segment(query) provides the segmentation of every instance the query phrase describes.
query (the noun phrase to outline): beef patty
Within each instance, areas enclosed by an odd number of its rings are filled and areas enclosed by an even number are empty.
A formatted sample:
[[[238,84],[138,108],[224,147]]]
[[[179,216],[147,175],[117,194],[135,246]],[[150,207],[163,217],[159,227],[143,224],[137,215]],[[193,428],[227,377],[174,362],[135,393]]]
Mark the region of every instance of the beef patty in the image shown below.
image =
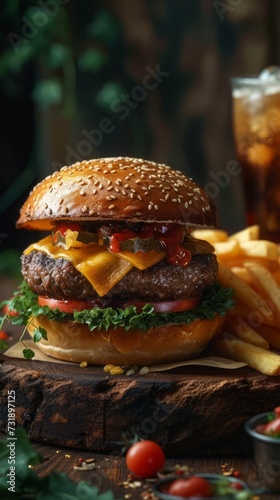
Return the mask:
[[[163,261],[143,271],[134,268],[110,290],[110,297],[123,298],[140,298],[157,301],[180,299],[200,295],[205,289],[209,288],[216,279],[218,266],[215,254],[203,254],[194,256],[187,267],[175,266]],[[22,266],[22,273],[30,288],[37,294],[59,299],[86,299],[100,297],[87,279],[73,267],[70,261],[62,258],[54,259],[39,251],[33,251],[29,254],[21,256]]]

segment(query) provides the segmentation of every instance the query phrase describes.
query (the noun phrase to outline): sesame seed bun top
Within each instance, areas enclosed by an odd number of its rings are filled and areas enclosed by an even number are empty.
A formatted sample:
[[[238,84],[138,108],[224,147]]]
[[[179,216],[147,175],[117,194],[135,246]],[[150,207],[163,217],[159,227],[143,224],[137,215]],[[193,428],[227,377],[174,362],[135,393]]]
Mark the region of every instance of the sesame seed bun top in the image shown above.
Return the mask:
[[[34,187],[20,211],[20,216],[16,224],[18,228],[45,230],[51,229],[57,220],[75,220],[149,222],[173,222],[190,226],[207,227],[217,227],[216,207],[205,191],[189,178],[165,165],[146,160],[126,157],[115,157],[89,160],[67,166],[47,177]]]

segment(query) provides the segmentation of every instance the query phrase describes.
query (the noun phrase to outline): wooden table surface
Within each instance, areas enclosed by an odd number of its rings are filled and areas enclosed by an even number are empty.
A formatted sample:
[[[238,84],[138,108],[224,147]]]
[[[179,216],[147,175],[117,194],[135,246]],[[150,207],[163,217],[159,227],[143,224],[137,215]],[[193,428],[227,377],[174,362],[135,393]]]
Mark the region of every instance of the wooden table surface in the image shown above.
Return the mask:
[[[140,480],[141,486],[137,482],[137,487],[135,487],[134,481],[129,480],[129,472],[126,466],[124,456],[107,454],[95,453],[91,451],[87,451],[48,445],[33,441],[32,445],[37,451],[45,457],[45,461],[35,468],[39,476],[45,476],[53,471],[66,473],[72,479],[76,482],[87,480],[93,485],[97,485],[101,492],[109,490],[113,491],[115,499],[129,499],[134,500],[138,499],[151,500],[155,498],[150,494],[152,482],[145,480]],[[240,478],[246,482],[253,489],[260,490],[263,486],[257,477],[253,460],[251,455],[245,457],[237,456],[224,456],[188,458],[190,457],[176,459],[176,456],[167,458],[166,464],[166,468],[170,468],[178,464],[186,466],[194,472],[220,474],[225,466],[229,470],[236,470],[240,472]],[[90,471],[77,471],[72,468],[78,462],[79,458],[87,459],[94,458],[96,462],[96,468]],[[257,497],[263,500],[275,500],[280,498],[280,494],[267,494],[262,493]],[[2,285],[0,296],[10,288],[7,283],[4,289]],[[0,357],[0,362],[4,360],[4,356]],[[1,439],[6,435],[2,434]],[[5,408],[1,409],[5,412]]]
[[[33,447],[45,457],[45,462],[35,468],[39,476],[45,476],[53,471],[66,473],[70,478],[76,482],[85,480],[98,487],[101,493],[110,489],[114,494],[114,499],[149,500],[154,500],[157,498],[151,495],[152,482],[147,480],[137,480],[137,487],[134,487],[135,480],[130,480],[124,457],[107,454],[98,454],[88,451],[83,451],[67,448],[62,448],[36,443],[32,443]],[[195,472],[204,473],[221,474],[223,466],[226,466],[228,470],[232,469],[240,471],[240,479],[244,480],[251,488],[261,490],[261,485],[256,476],[255,468],[251,457],[224,457],[206,458],[202,457],[193,459],[188,458],[184,459],[169,458],[166,462],[166,468],[172,467],[178,464],[186,466]],[[78,462],[79,458],[87,459],[94,458],[96,462],[96,469],[89,471],[77,471],[72,468]],[[264,500],[275,500],[280,498],[280,494],[258,494],[257,498]]]

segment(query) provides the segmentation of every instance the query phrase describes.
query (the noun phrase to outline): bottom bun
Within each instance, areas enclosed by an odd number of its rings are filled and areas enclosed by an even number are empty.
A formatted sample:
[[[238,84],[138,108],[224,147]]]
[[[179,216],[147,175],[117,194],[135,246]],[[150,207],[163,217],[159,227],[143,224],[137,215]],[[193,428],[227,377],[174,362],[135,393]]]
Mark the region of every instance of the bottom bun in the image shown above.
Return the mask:
[[[99,331],[97,330],[90,331],[87,325],[67,321],[57,322],[42,316],[32,319],[32,324],[29,324],[28,330],[32,337],[35,329],[39,327],[46,329],[48,337],[47,341],[43,339],[37,344],[42,351],[49,356],[65,361],[80,363],[84,361],[90,364],[103,366],[107,364],[124,365],[146,365],[150,366],[159,363],[172,362],[194,358],[200,354],[214,335],[218,333],[225,319],[218,316],[211,320],[196,320],[188,325],[171,324],[152,328],[145,332],[140,330],[133,330],[127,331],[120,327],[113,329]]]

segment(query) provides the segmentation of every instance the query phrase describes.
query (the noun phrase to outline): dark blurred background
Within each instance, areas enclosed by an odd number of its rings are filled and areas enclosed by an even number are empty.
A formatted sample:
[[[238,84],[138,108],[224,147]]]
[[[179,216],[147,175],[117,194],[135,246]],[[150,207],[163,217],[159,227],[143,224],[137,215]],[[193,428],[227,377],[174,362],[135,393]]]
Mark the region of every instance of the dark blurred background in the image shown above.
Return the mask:
[[[211,192],[220,214],[221,225],[230,233],[244,226],[243,192],[240,175],[231,176],[227,183],[223,173],[236,158],[232,135],[230,78],[235,75],[257,74],[266,66],[279,63],[279,40],[280,2],[276,0],[67,0],[2,0],[0,7],[1,32],[0,47],[1,172],[0,195],[0,274],[19,272],[19,253],[39,235],[14,229],[20,207],[35,183],[61,166],[88,158],[121,155],[140,157],[166,163],[192,177]]]

